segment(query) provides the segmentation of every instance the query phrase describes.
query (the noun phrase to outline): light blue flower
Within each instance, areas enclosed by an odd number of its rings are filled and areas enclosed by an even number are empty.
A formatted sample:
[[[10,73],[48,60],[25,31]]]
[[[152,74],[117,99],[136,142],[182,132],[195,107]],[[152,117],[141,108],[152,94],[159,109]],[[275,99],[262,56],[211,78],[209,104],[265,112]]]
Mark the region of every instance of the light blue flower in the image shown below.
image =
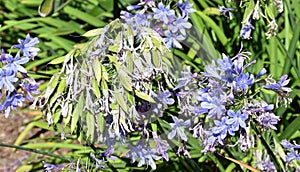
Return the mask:
[[[176,134],[177,133],[180,138],[185,141],[187,141],[187,137],[185,133],[184,132],[183,128],[187,128],[189,127],[191,122],[190,121],[190,120],[183,121],[185,120],[181,119],[176,118],[178,117],[173,116],[172,117],[172,118],[174,122],[170,124],[172,129],[170,133],[168,135],[168,139],[170,139],[170,140],[174,138]]]
[[[226,111],[224,104],[224,103],[220,97],[214,96],[209,95],[211,94],[206,93],[204,94],[203,95],[203,100],[207,99],[206,100],[206,101],[201,102],[201,108],[208,109],[209,109],[208,115],[205,117],[209,118],[214,117],[219,119]]]
[[[285,87],[289,82],[291,80],[287,79],[288,77],[288,75],[283,75],[277,83],[272,84],[262,87],[264,88],[275,91],[276,92],[282,92],[280,91],[286,92],[288,93],[292,91],[290,88],[286,87]]]
[[[293,161],[294,159],[298,159],[296,160],[300,161],[300,154],[298,153],[299,152],[292,149],[290,153],[288,153],[286,157],[286,161],[289,162]]]
[[[250,18],[244,25],[241,30],[240,33],[240,37],[244,39],[249,39],[251,38],[250,34],[251,36],[251,32],[254,28],[254,27],[251,23]]]
[[[164,24],[168,24],[171,18],[174,18],[175,14],[175,11],[170,9],[170,6],[169,5],[165,7],[163,3],[161,1],[158,5],[158,8],[152,8],[152,9],[154,13],[154,19],[157,19],[164,22]]]
[[[188,22],[188,18],[187,17],[183,18],[184,17],[179,17],[177,18],[176,19],[176,20],[170,24],[169,25],[169,29],[170,29],[172,33],[176,33],[178,30],[184,37],[186,34],[186,29],[190,29],[192,27],[191,23]]]
[[[15,57],[14,59],[10,54],[6,54],[6,58],[7,64],[2,68],[6,68],[5,69],[14,71],[16,73],[19,71],[23,73],[27,73],[27,70],[22,66],[21,65],[26,63],[30,60],[29,59],[28,57],[24,57],[22,58],[20,57],[20,53],[18,52]]]
[[[239,129],[239,127],[246,129],[246,125],[245,120],[247,120],[248,116],[247,114],[243,113],[239,110],[235,113],[233,110],[228,110],[227,113],[230,118],[227,120],[227,124],[230,125],[231,130],[234,131],[238,131]]]
[[[227,125],[228,118],[226,117],[222,117],[221,120],[216,120],[214,121],[215,125],[211,130],[212,130],[211,132],[213,133],[213,137],[215,137],[218,142],[223,145],[223,140],[226,138],[228,131],[230,135],[234,135],[234,131],[233,133],[231,129],[230,131],[230,127],[231,126]]]
[[[37,54],[37,52],[41,49],[34,47],[38,42],[39,44],[39,42],[38,38],[34,37],[36,38],[30,38],[30,36],[28,33],[25,40],[18,39],[20,40],[18,40],[19,44],[14,45],[14,47],[19,49],[24,53],[22,54],[26,57],[34,58]]]
[[[222,13],[222,15],[223,15],[230,19],[231,20],[232,19],[232,15],[231,11],[235,9],[233,8],[227,8],[223,6],[220,6],[219,4],[218,8],[220,13]]]
[[[254,78],[252,74],[250,76],[249,73],[243,74],[245,73],[241,73],[236,79],[237,86],[243,91],[244,91],[254,83]]]
[[[183,41],[185,38],[184,36],[178,33],[173,33],[168,30],[167,29],[164,33],[166,37],[165,40],[167,49],[168,48],[173,48],[171,47],[178,48],[182,48],[181,43],[180,45],[179,41]]]
[[[179,0],[177,4],[177,6],[182,12],[182,16],[187,16],[192,13],[196,11],[195,9],[192,9],[192,4],[189,3],[189,0],[188,0],[184,3],[183,4],[182,0]]]
[[[158,100],[165,104],[171,105],[175,102],[173,98],[170,98],[171,94],[172,95],[170,91],[166,91],[157,95]]]
[[[16,110],[16,109],[19,105],[20,108],[23,104],[23,101],[25,101],[25,99],[22,94],[19,94],[15,92],[13,92],[11,98],[9,94],[6,95],[6,98],[3,104],[3,105],[0,106],[0,110],[4,110],[5,112],[5,117],[7,118],[10,114],[11,109]]]
[[[7,89],[8,91],[13,92],[15,89],[14,85],[13,84],[13,83],[18,81],[18,77],[17,79],[15,72],[11,70],[1,69],[0,70],[0,89],[3,88]]]

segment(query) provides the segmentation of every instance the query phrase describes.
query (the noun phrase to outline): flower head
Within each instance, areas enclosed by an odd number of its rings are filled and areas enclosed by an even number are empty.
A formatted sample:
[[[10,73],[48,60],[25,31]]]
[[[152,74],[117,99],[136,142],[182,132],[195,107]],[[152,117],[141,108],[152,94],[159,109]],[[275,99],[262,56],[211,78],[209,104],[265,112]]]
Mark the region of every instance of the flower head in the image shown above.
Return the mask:
[[[164,24],[168,24],[171,18],[173,18],[175,15],[175,11],[171,9],[169,5],[165,7],[163,3],[161,1],[158,5],[158,8],[154,8],[152,9],[154,13],[154,16],[152,16],[156,19],[161,20]]]
[[[218,9],[219,7],[219,12],[231,20],[232,19],[232,15],[231,11],[235,9],[233,8],[227,8],[223,6],[220,6],[219,4]]]
[[[192,7],[192,4],[189,3],[189,0],[188,0],[184,3],[183,4],[182,0],[179,0],[177,4],[177,6],[182,12],[183,16],[187,16],[192,13],[196,11],[196,9],[195,11]]]
[[[244,25],[241,30],[240,35],[241,38],[245,39],[249,39],[251,38],[250,34],[251,36],[251,32],[254,28],[254,27],[251,23],[250,18]]]
[[[232,130],[234,131],[238,131],[240,127],[246,129],[246,125],[245,120],[247,120],[248,116],[249,115],[242,113],[239,109],[236,113],[232,110],[228,110],[228,112],[227,113],[230,118],[227,120],[227,124],[229,124],[230,125]]]
[[[0,89],[3,88],[4,88],[11,92],[15,90],[15,87],[14,87],[13,83],[18,81],[18,77],[17,79],[15,72],[11,70],[3,69],[0,68]]]
[[[11,98],[9,94],[7,94],[6,98],[3,104],[4,105],[0,105],[0,109],[1,111],[4,110],[5,112],[5,116],[6,118],[10,115],[11,109],[16,110],[17,106],[19,106],[19,107],[23,105],[23,101],[25,101],[25,99],[22,94],[19,94],[15,92],[13,92]]]
[[[18,40],[19,44],[14,45],[14,47],[19,49],[24,53],[22,54],[26,57],[34,58],[37,54],[37,53],[39,50],[39,48],[34,47],[38,42],[39,44],[38,38],[34,37],[36,38],[30,38],[30,36],[28,33],[25,40],[18,39],[20,40]]]
[[[276,92],[282,92],[280,91],[286,92],[288,93],[292,91],[290,88],[286,87],[285,87],[289,82],[291,80],[287,79],[288,77],[288,75],[283,75],[277,83],[269,84],[271,85],[264,86],[264,88],[275,91]]]
[[[190,122],[191,122],[190,120],[184,121],[182,120],[184,119],[178,119],[177,117],[173,116],[172,115],[172,119],[175,122],[170,124],[172,128],[171,132],[168,135],[168,139],[170,139],[170,140],[175,137],[176,133],[177,133],[180,138],[185,141],[187,141],[187,137],[185,133],[184,132],[183,128],[186,128],[190,126]]]
[[[19,71],[23,73],[27,73],[27,70],[22,66],[21,65],[26,63],[30,60],[29,59],[28,57],[24,57],[22,58],[20,57],[20,53],[18,52],[15,57],[14,59],[10,54],[6,54],[6,59],[7,63],[4,67],[5,69],[14,71],[15,73]]]

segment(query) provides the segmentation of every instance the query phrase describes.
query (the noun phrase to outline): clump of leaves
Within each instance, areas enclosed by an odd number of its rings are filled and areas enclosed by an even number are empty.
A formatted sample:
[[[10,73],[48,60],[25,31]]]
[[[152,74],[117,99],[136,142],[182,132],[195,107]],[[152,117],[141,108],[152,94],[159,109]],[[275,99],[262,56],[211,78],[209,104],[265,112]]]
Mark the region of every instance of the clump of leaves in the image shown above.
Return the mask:
[[[46,115],[49,126],[61,123],[65,124],[65,132],[75,133],[79,136],[80,140],[105,143],[112,146],[118,138],[124,144],[126,134],[140,130],[141,126],[145,127],[151,119],[156,116],[161,116],[165,106],[163,102],[159,101],[159,95],[166,87],[172,87],[174,60],[172,54],[165,46],[163,39],[154,31],[149,28],[143,27],[138,27],[132,28],[130,25],[123,23],[119,20],[115,20],[105,27],[87,32],[84,36],[91,37],[90,41],[80,48],[72,50],[65,58],[61,71],[52,77],[47,88],[42,96],[37,99],[36,106],[40,107]]]

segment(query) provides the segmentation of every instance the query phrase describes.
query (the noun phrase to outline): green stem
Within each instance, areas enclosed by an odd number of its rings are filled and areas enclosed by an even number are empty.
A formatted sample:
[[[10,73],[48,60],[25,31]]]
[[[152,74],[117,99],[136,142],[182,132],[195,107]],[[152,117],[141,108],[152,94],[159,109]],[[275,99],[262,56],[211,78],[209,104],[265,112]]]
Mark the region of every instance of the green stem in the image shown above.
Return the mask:
[[[72,162],[72,160],[61,156],[55,155],[55,154],[43,151],[29,148],[24,147],[10,144],[2,143],[0,141],[0,148],[1,146],[3,147],[7,147],[14,148],[27,151],[35,153],[49,156],[55,158],[63,160],[63,161]]]

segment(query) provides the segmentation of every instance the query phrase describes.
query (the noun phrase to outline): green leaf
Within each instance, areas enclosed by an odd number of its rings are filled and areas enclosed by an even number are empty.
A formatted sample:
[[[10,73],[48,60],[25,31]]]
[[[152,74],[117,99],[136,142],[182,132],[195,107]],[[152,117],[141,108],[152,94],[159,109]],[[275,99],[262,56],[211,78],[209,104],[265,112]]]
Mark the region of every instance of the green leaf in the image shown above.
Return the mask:
[[[98,125],[100,132],[100,133],[104,133],[105,125],[106,123],[104,118],[103,113],[99,113],[98,116]]]
[[[102,75],[101,62],[100,64],[99,60],[97,56],[95,59],[94,57],[94,61],[92,65],[92,67],[94,72],[95,78],[96,76],[96,81],[99,83],[101,80]]]
[[[285,129],[281,134],[279,137],[279,140],[286,139],[288,140],[296,131],[300,129],[300,116],[299,116],[291,122]]]
[[[88,111],[87,110],[86,116],[87,132],[87,139],[88,139],[93,142],[94,141],[95,123],[95,119],[93,114],[92,114]]]
[[[46,101],[46,103],[55,89],[58,83],[60,76],[58,73],[54,75],[49,82],[46,90],[43,96],[45,97]]]
[[[96,29],[90,30],[83,34],[82,36],[89,37],[93,37],[101,34],[103,29],[104,28],[100,28]]]
[[[93,78],[92,81],[92,86],[94,93],[94,94],[97,98],[98,99],[102,98],[101,97],[101,95],[98,83],[100,82],[97,82],[95,78]]]
[[[44,17],[48,15],[53,12],[54,8],[54,1],[56,0],[43,0],[40,5],[38,9],[38,12],[40,16]]]
[[[96,27],[102,27],[106,25],[106,22],[104,22],[97,18],[85,12],[79,10],[75,8],[68,6],[67,5],[64,9],[65,12],[71,15],[76,17],[81,20],[90,24]]]
[[[75,130],[78,124],[77,123],[81,114],[83,113],[83,109],[85,101],[84,100],[84,92],[82,92],[79,99],[77,104],[76,105],[75,109],[74,109],[72,118],[71,123],[71,132],[73,133]]]
[[[127,75],[127,74],[124,69],[120,68],[118,71],[118,74],[121,82],[125,89],[129,91],[132,91],[132,84],[131,86],[132,82],[131,78]]]
[[[114,95],[117,101],[120,106],[124,111],[124,112],[128,113],[129,109],[129,107],[127,105],[125,99],[124,101],[124,97],[122,93],[120,92],[113,92]]]
[[[134,92],[136,95],[137,96],[144,100],[145,100],[149,102],[155,103],[155,100],[149,95],[145,93],[138,91],[139,90],[134,90]]]
[[[221,28],[209,17],[204,13],[200,11],[196,11],[195,13],[199,16],[205,21],[207,25],[211,27],[212,29],[216,34],[223,46],[225,46],[227,44],[228,40]]]
[[[48,64],[58,64],[63,63],[66,57],[67,56],[60,56],[62,57],[58,57],[50,61]]]

